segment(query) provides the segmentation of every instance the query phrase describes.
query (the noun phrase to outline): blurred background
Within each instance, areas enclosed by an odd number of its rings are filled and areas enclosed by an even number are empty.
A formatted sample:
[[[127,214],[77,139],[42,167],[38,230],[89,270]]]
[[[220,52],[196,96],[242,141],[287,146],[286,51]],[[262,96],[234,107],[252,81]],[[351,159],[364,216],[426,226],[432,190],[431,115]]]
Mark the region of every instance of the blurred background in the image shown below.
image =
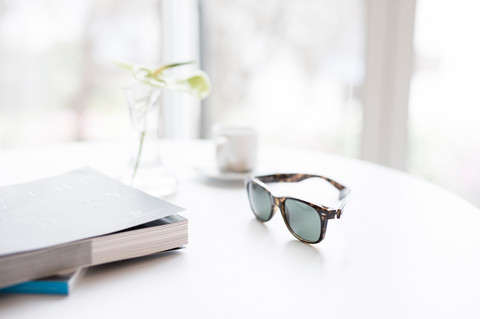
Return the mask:
[[[129,137],[130,128],[126,101],[119,87],[133,83],[131,75],[112,64],[113,59],[145,64],[156,64],[194,60],[196,64],[179,68],[174,73],[180,76],[193,68],[203,68],[211,77],[213,88],[211,96],[202,102],[176,92],[167,91],[162,94],[162,136],[174,139],[208,138],[211,125],[220,121],[256,125],[262,142],[311,149],[363,159],[405,171],[447,188],[480,207],[480,126],[476,123],[479,118],[480,92],[476,87],[480,72],[480,47],[476,35],[480,22],[476,17],[480,3],[473,0],[264,0],[101,0],[0,0],[0,149],[75,141],[122,139]]]

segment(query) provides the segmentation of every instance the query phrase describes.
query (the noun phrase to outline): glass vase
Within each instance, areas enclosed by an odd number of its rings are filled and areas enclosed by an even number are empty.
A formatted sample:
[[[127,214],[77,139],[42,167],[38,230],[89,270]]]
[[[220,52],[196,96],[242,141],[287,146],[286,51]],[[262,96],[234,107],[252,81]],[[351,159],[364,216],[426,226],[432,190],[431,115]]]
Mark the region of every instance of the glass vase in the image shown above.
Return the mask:
[[[177,188],[177,180],[173,174],[165,167],[161,159],[159,151],[160,114],[159,101],[161,93],[161,89],[146,85],[136,85],[123,88],[128,104],[131,121],[132,130],[131,145],[131,155],[128,167],[122,179],[123,182],[131,186],[139,189],[153,196],[160,197],[164,197],[173,194]]]

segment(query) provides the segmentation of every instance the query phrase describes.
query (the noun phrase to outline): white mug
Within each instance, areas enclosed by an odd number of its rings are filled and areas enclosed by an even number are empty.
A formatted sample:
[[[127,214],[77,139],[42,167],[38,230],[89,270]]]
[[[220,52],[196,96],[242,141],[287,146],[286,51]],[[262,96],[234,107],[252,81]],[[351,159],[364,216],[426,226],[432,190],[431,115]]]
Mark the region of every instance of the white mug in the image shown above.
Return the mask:
[[[216,124],[212,126],[212,136],[216,145],[216,160],[218,168],[222,171],[243,172],[248,172],[254,169],[257,161],[258,135],[256,129],[252,127],[226,124]]]

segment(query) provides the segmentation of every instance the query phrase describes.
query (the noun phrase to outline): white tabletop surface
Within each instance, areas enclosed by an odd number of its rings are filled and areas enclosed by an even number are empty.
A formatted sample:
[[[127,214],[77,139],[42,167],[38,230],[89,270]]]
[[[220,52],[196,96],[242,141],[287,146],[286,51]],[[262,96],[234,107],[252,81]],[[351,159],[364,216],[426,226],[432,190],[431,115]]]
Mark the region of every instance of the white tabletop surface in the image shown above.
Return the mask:
[[[179,178],[180,185],[176,194],[167,199],[188,209],[183,215],[189,219],[189,246],[183,250],[100,266],[92,267],[70,296],[34,295],[0,295],[0,318],[476,318],[480,317],[480,210],[453,194],[429,183],[399,172],[357,160],[304,150],[263,146],[260,153],[260,171],[301,172],[325,175],[351,188],[352,197],[341,219],[330,220],[325,240],[317,245],[307,245],[296,240],[289,232],[279,214],[266,224],[259,223],[251,212],[243,185],[232,183],[218,183],[198,176],[192,165],[213,160],[213,147],[207,142],[164,142],[162,146],[165,162]],[[89,165],[115,178],[122,170],[128,155],[126,144],[122,142],[79,143],[0,151],[0,186],[29,181]]]

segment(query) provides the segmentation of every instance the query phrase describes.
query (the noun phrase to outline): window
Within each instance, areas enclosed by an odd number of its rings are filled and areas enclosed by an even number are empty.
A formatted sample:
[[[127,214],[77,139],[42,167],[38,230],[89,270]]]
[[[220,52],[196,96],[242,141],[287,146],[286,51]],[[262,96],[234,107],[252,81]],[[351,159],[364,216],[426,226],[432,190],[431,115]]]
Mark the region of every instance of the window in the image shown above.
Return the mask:
[[[147,63],[160,63],[162,32],[160,20],[161,9],[158,1],[112,1],[70,1],[3,0],[0,12],[0,108],[0,148],[66,141],[129,137],[129,120],[125,101],[119,86],[133,81],[129,74],[113,65],[112,60],[117,59]]]
[[[455,192],[480,207],[479,191],[480,187],[480,128],[478,124],[480,117],[480,92],[477,88],[480,76],[480,45],[477,39],[477,32],[480,28],[480,21],[477,16],[480,9],[480,3],[473,1],[446,1],[418,0],[415,39],[416,68],[412,79],[409,114],[409,145],[408,172],[429,180]]]
[[[359,156],[362,124],[362,89],[364,74],[365,26],[365,2],[345,0],[306,0],[264,1],[222,0],[206,0],[201,2],[203,27],[201,36],[203,47],[203,66],[212,77],[213,87],[212,96],[206,100],[204,107],[204,135],[208,136],[210,125],[216,122],[229,122],[256,125],[262,142],[302,147],[353,156]]]

